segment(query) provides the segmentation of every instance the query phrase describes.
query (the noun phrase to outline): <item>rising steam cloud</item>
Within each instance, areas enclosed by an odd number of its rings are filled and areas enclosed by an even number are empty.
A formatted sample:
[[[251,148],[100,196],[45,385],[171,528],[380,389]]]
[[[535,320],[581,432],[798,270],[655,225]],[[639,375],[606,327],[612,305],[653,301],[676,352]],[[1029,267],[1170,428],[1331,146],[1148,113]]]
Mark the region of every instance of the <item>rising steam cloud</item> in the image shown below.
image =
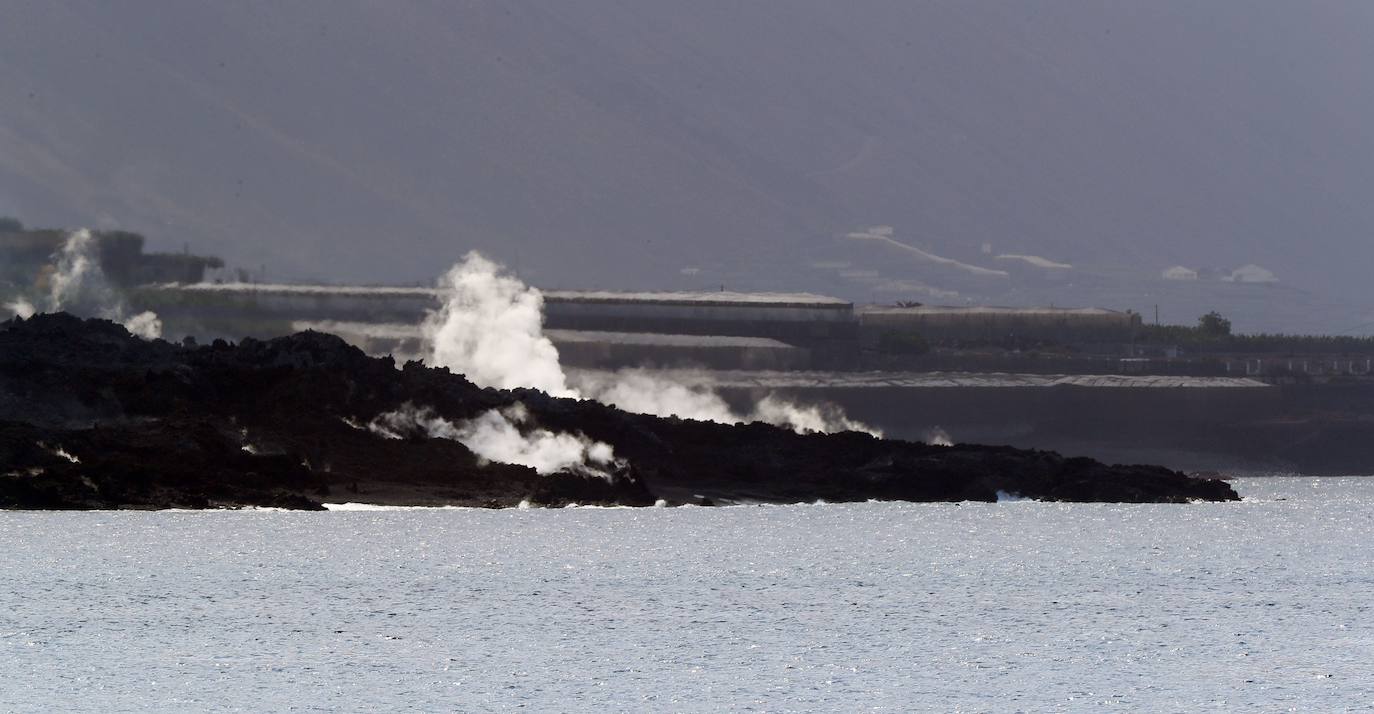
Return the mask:
[[[89,230],[81,229],[70,234],[55,258],[54,271],[48,280],[49,293],[38,298],[37,305],[22,296],[4,304],[5,308],[18,317],[29,318],[41,309],[49,312],[66,311],[76,314],[93,315],[120,323],[133,334],[146,339],[161,338],[162,322],[154,312],[146,311],[132,316],[121,294],[108,283],[95,250],[95,242]]]
[[[3,308],[13,315],[22,319],[26,319],[33,316],[37,311],[33,304],[22,296],[3,304]]]
[[[580,390],[599,401],[627,411],[658,416],[672,416],[723,423],[737,423],[741,420],[701,376],[685,373],[669,373],[638,369],[624,369],[613,373],[590,373],[581,377],[578,383]]]
[[[923,440],[926,443],[931,445],[948,447],[953,446],[955,442],[946,430],[939,426],[935,426],[927,432]]]
[[[854,430],[882,436],[877,430],[845,417],[837,408],[801,407],[775,395],[766,396],[747,415],[734,412],[704,376],[628,369],[609,374],[588,374],[573,382],[562,369],[556,347],[543,335],[543,295],[476,252],[470,253],[439,281],[447,296],[443,306],[426,317],[422,329],[430,363],[463,373],[476,384],[507,389],[519,387],[537,388],[556,396],[594,399],[628,411],[724,423],[762,421],[789,428],[800,433]]]
[[[407,404],[400,409],[380,415],[367,426],[370,430],[385,437],[398,439],[416,435],[453,440],[463,444],[479,457],[488,461],[528,466],[543,474],[570,471],[584,475],[611,478],[612,470],[625,465],[615,457],[613,448],[605,443],[592,440],[582,434],[558,433],[541,428],[527,428],[529,416],[524,404],[518,403],[502,409],[492,409],[472,419],[455,423],[435,414],[432,410]]]
[[[569,387],[554,345],[542,333],[543,296],[539,291],[529,288],[512,276],[504,275],[496,264],[473,252],[447,272],[440,281],[440,287],[449,291],[449,297],[439,310],[428,315],[422,327],[433,364],[460,371],[476,384],[506,389],[525,387],[539,389],[556,396],[577,396]]]

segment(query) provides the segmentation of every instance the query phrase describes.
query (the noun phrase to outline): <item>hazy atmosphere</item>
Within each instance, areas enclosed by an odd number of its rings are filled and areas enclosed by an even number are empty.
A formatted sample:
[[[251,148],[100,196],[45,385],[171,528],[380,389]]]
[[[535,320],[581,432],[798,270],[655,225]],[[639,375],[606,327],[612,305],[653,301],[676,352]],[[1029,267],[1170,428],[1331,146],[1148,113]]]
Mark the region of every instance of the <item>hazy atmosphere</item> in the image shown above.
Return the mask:
[[[1369,0],[0,0],[0,552],[0,711],[115,711],[1371,711],[1374,643],[1374,282],[1374,3]]]
[[[1103,306],[1189,323],[1209,308],[1232,315],[1238,329],[1370,333],[1374,328],[1374,294],[1366,274],[1374,259],[1374,42],[1374,6],[1364,2],[788,2],[334,2],[327,8],[282,3],[8,2],[0,31],[0,212],[39,226],[121,228],[145,233],[155,249],[210,253],[271,280],[426,284],[470,249],[479,249],[544,288],[806,290],[863,302]]]

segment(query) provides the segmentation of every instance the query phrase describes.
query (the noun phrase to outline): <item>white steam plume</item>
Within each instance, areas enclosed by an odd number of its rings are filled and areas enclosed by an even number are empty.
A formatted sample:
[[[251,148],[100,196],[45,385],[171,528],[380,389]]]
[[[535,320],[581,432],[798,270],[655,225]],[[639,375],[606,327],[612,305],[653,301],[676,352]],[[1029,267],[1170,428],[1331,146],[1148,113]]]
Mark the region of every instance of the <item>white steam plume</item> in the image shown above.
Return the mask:
[[[954,441],[947,431],[939,426],[935,426],[925,434],[924,442],[930,445],[936,446],[949,447],[954,445]]]
[[[826,433],[838,431],[855,431],[868,433],[881,438],[881,431],[857,421],[849,419],[840,408],[832,405],[810,406],[801,406],[771,394],[759,401],[753,414],[755,420],[785,426],[799,433]]]
[[[49,292],[38,301],[43,310],[54,312],[63,310],[79,314],[93,315],[120,323],[133,334],[145,339],[161,338],[162,322],[154,312],[147,311],[131,316],[121,295],[107,281],[95,251],[95,241],[89,230],[81,229],[71,233],[57,254],[53,273],[49,279]],[[28,318],[39,309],[22,297],[3,306],[18,316]]]
[[[715,390],[709,375],[698,372],[678,371],[654,371],[639,369],[623,369],[613,373],[576,373],[575,383],[582,392],[599,401],[627,411],[665,417],[676,417],[729,424],[759,421],[788,428],[798,433],[829,433],[841,431],[858,431],[881,437],[881,431],[847,417],[840,408],[830,405],[798,405],[772,392],[760,399],[746,415],[735,412]]]
[[[641,369],[623,369],[613,373],[588,373],[579,375],[577,383],[581,391],[604,403],[627,411],[664,417],[675,416],[683,418],[724,423],[737,423],[741,420],[714,390],[698,376],[684,373],[655,372]]]
[[[109,302],[108,288],[98,259],[92,255],[94,241],[89,229],[80,229],[70,234],[57,256],[56,270],[50,279],[50,300],[55,311],[75,307],[85,307],[84,303],[93,300],[102,304]]]
[[[367,426],[370,430],[389,438],[399,438],[418,433],[434,438],[442,438],[460,442],[481,458],[488,461],[529,466],[544,475],[569,470],[583,475],[610,478],[611,470],[625,465],[615,457],[613,447],[603,442],[594,441],[582,434],[558,433],[540,428],[527,429],[523,434],[520,429],[528,420],[528,411],[518,402],[506,408],[490,410],[472,419],[455,424],[435,414],[432,410],[407,404],[400,409],[380,415]]]
[[[149,311],[144,311],[122,321],[122,325],[132,334],[147,340],[152,340],[160,338],[162,334],[162,322],[155,312]]]
[[[542,294],[476,252],[471,252],[442,278],[439,285],[449,293],[442,307],[426,317],[422,330],[430,363],[460,372],[479,385],[503,388],[532,387],[556,396],[593,399],[631,412],[726,423],[762,421],[793,429],[799,433],[853,430],[882,436],[877,430],[849,419],[836,408],[800,407],[772,394],[762,399],[748,415],[735,414],[706,378],[628,368],[611,374],[586,374],[572,386],[561,365],[556,347],[543,334]]]
[[[514,277],[502,273],[499,266],[474,251],[443,275],[439,286],[451,292],[443,306],[426,317],[422,329],[433,363],[463,373],[476,384],[506,389],[529,387],[542,390],[554,396],[577,396],[567,385],[556,348],[542,333],[543,296],[539,291],[528,287]]]
[[[22,319],[26,319],[33,316],[36,312],[36,308],[28,300],[21,296],[10,302],[4,303],[3,308],[8,311],[14,316]]]

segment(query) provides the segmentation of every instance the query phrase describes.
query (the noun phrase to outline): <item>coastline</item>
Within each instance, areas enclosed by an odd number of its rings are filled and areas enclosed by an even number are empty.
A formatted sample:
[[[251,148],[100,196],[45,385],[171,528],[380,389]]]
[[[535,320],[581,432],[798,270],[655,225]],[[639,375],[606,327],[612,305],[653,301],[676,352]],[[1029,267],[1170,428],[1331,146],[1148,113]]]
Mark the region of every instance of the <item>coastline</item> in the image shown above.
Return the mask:
[[[192,346],[141,340],[114,323],[55,314],[0,324],[0,507],[64,509],[264,506],[319,510],[328,499],[388,505],[515,507],[522,502],[543,506],[762,503],[848,502],[874,499],[908,501],[996,501],[999,492],[1045,501],[1176,502],[1238,499],[1231,486],[1154,466],[1113,466],[1045,451],[962,444],[943,446],[875,438],[863,433],[803,434],[761,423],[732,425],[632,414],[594,402],[551,397],[539,391],[483,389],[446,370],[370,357],[334,336],[308,332],[274,340]],[[615,457],[594,474],[579,466],[548,472],[482,458],[453,438],[436,438],[413,421],[390,430],[376,428],[379,419],[405,407],[458,423],[519,408],[524,434],[547,433],[614,448]]]

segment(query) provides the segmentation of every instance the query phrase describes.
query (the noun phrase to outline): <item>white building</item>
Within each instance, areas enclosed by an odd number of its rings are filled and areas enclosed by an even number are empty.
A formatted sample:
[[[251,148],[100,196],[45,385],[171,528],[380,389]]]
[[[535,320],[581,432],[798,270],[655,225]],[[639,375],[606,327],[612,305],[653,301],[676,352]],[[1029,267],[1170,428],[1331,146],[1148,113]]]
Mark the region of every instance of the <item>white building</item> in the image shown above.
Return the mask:
[[[1254,264],[1247,264],[1236,269],[1228,276],[1222,279],[1227,282],[1252,283],[1275,283],[1279,281],[1273,272]]]
[[[1185,281],[1195,281],[1199,279],[1199,274],[1197,270],[1192,269],[1182,266],[1176,265],[1163,270],[1161,276],[1164,280]]]

